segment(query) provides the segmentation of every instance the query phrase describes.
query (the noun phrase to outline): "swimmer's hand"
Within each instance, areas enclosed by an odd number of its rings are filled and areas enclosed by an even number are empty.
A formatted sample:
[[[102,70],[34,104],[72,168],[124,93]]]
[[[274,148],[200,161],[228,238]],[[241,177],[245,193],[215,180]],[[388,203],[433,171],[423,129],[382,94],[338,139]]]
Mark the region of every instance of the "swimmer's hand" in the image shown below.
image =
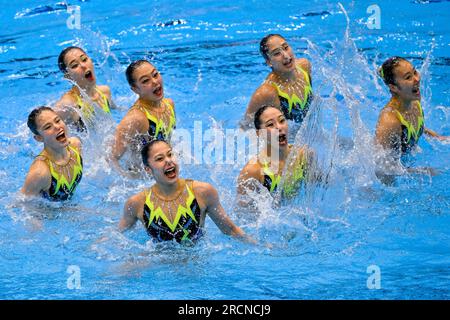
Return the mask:
[[[448,136],[437,136],[439,137],[435,137],[440,141],[446,143],[450,143],[450,137]]]
[[[439,170],[429,167],[419,167],[415,168],[407,168],[407,172],[410,174],[419,174],[432,176],[436,176],[441,173],[440,172]]]

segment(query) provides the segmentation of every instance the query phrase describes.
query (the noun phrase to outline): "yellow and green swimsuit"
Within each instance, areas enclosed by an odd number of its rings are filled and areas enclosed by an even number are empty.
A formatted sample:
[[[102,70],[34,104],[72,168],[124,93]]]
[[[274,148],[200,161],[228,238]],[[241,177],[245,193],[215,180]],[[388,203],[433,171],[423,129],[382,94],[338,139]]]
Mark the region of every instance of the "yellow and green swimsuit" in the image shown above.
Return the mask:
[[[48,192],[42,192],[43,196],[48,199],[54,201],[62,201],[70,199],[73,195],[76,188],[80,182],[82,178],[83,164],[82,158],[78,151],[74,147],[69,146],[69,152],[72,152],[71,157],[75,156],[75,163],[72,169],[72,178],[69,182],[62,173],[56,171],[51,160],[47,157],[43,155],[39,156],[44,157],[49,167],[51,175],[51,184]]]
[[[312,100],[313,96],[311,81],[308,73],[304,69],[297,65],[297,70],[303,74],[306,82],[304,86],[303,99],[300,99],[295,93],[291,96],[286,92],[283,91],[278,84],[272,82],[272,86],[276,89],[279,97],[281,109],[287,119],[295,121],[297,123],[301,123],[307,114],[309,109],[310,104]]]
[[[419,111],[419,115],[417,121],[417,129],[412,124],[405,120],[399,111],[395,110],[398,119],[402,125],[402,132],[400,142],[400,148],[403,155],[411,151],[417,144],[424,130],[424,114],[420,102],[418,104]]]
[[[143,142],[145,144],[149,140],[160,140],[169,141],[172,133],[176,126],[176,121],[175,112],[173,107],[170,103],[168,99],[163,99],[162,101],[166,107],[166,115],[168,119],[168,122],[161,118],[158,118],[154,115],[150,113],[147,109],[140,105],[139,99],[132,108],[136,108],[144,113],[149,123],[148,136]]]
[[[202,227],[200,226],[201,210],[193,192],[192,181],[189,181],[190,187],[186,181],[185,186],[184,195],[185,203],[180,203],[178,206],[174,221],[170,221],[168,214],[166,214],[160,206],[156,206],[154,200],[155,200],[151,189],[146,193],[146,198],[144,206],[143,218],[145,226],[149,235],[156,242],[170,241],[174,240],[180,243],[187,241],[194,242],[202,236]]]
[[[285,197],[289,197],[293,196],[298,189],[298,187],[304,180],[305,178],[306,162],[304,158],[301,163],[294,167],[294,171],[292,173],[288,173],[288,178],[284,181],[282,193]],[[270,168],[269,163],[265,162],[261,163],[264,176],[263,179],[263,186],[267,188],[270,193],[275,192],[281,180],[281,174],[275,174]]]
[[[78,87],[73,87],[71,91],[76,101],[76,103],[82,114],[83,119],[88,122],[93,121],[95,113],[95,107],[89,103],[84,101],[81,96]],[[102,101],[99,105],[105,114],[111,114],[110,108],[110,104],[108,99],[106,95],[100,90],[96,86],[96,90],[100,96]],[[79,131],[86,131],[86,126],[83,120],[82,121],[81,117],[77,125]]]

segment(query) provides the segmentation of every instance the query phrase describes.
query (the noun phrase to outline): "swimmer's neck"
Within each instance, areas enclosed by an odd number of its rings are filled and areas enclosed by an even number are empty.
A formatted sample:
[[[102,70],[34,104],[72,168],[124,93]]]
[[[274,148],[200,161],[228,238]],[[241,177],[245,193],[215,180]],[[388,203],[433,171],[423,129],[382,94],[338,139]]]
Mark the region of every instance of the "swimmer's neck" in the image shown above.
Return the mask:
[[[401,112],[402,111],[408,111],[412,109],[416,104],[417,100],[420,104],[420,100],[401,99],[401,98],[397,96],[393,96],[391,99],[391,103],[390,104],[396,109]]]
[[[166,184],[156,183],[154,187],[156,189],[156,193],[161,196],[165,198],[169,198],[173,196],[173,195],[177,193],[183,185],[183,181],[182,179],[178,179],[176,183],[170,184]]]
[[[67,158],[70,157],[70,152],[69,154],[68,146],[61,148],[52,148],[49,146],[45,146],[44,149],[46,153],[52,161],[56,163],[61,162],[66,162]]]
[[[88,84],[84,86],[82,86],[78,85],[80,89],[82,89],[89,97],[93,97],[98,94],[96,90],[97,86],[95,82],[92,84]]]
[[[296,69],[293,70],[288,72],[274,72],[280,82],[291,82],[296,80],[297,78],[297,76]]]
[[[140,96],[139,99],[144,105],[148,107],[153,109],[157,109],[161,107],[163,98],[157,101],[151,100]]]

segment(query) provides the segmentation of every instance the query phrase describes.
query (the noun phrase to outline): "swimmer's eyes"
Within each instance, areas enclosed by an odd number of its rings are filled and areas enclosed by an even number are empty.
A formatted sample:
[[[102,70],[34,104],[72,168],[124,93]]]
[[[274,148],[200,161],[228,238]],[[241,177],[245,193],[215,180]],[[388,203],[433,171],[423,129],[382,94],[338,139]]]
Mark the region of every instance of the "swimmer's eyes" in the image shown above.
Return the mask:
[[[163,157],[161,156],[159,156],[155,158],[156,163],[157,162],[161,162],[163,159]]]
[[[149,80],[150,79],[146,78],[142,80],[141,83],[145,84],[149,82]]]
[[[283,117],[280,117],[279,120],[280,123],[283,123],[287,120]]]
[[[81,59],[82,62],[84,62],[88,60],[88,57],[86,56],[82,56]]]
[[[266,122],[266,127],[273,127],[273,122],[268,122],[267,124]]]
[[[78,64],[73,64],[69,67],[72,69],[74,69],[78,67]]]
[[[159,74],[159,72],[157,71],[152,74],[153,78],[157,78]]]
[[[283,49],[286,51],[290,48],[289,45],[285,45],[284,47],[283,45]]]
[[[271,54],[274,56],[280,56],[281,52],[282,51],[278,50],[274,52]]]

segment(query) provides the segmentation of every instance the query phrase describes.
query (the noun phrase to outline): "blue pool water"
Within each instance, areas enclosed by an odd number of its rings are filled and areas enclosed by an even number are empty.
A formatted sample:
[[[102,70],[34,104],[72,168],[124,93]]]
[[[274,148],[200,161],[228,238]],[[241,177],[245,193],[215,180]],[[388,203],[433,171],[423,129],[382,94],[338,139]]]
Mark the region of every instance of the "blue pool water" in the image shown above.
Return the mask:
[[[81,8],[81,29],[68,29],[66,3],[54,1],[30,1],[14,2],[2,0],[0,14],[0,101],[2,108],[0,118],[0,298],[7,299],[411,299],[448,299],[450,295],[450,193],[448,187],[450,172],[450,145],[423,138],[414,161],[416,166],[430,166],[440,171],[436,177],[403,177],[393,186],[384,186],[375,179],[371,143],[379,111],[389,99],[389,94],[375,74],[376,66],[391,55],[406,56],[422,71],[422,91],[426,125],[445,135],[450,135],[450,1],[376,1],[381,10],[381,29],[367,28],[369,1],[342,1],[342,7],[331,1],[117,1],[70,1]],[[166,92],[176,103],[179,128],[194,129],[194,121],[202,121],[203,130],[236,128],[252,93],[269,72],[258,52],[258,42],[266,33],[281,33],[289,40],[297,55],[312,60],[314,90],[320,97],[315,104],[308,130],[297,137],[311,144],[318,152],[322,169],[331,174],[328,187],[308,190],[280,208],[272,209],[261,199],[261,216],[248,220],[233,209],[236,178],[243,164],[217,165],[182,165],[183,176],[210,182],[219,190],[223,205],[234,221],[255,238],[275,244],[273,249],[249,246],[227,238],[208,220],[206,237],[196,248],[156,247],[150,243],[141,225],[123,235],[116,230],[125,199],[152,182],[148,181],[128,181],[111,172],[104,156],[111,133],[135,98],[125,81],[124,70],[132,60],[147,56],[162,71]],[[95,62],[98,83],[109,85],[119,109],[113,112],[114,124],[105,120],[102,132],[85,144],[85,175],[73,200],[66,204],[25,203],[17,192],[34,157],[42,148],[32,138],[24,122],[33,106],[55,102],[70,86],[57,70],[56,59],[62,48],[72,44],[83,46]],[[381,275],[381,289],[368,289],[368,266],[378,265]],[[81,273],[79,290],[68,285],[70,266],[77,266]],[[337,137],[349,141],[346,148],[337,143]]]

